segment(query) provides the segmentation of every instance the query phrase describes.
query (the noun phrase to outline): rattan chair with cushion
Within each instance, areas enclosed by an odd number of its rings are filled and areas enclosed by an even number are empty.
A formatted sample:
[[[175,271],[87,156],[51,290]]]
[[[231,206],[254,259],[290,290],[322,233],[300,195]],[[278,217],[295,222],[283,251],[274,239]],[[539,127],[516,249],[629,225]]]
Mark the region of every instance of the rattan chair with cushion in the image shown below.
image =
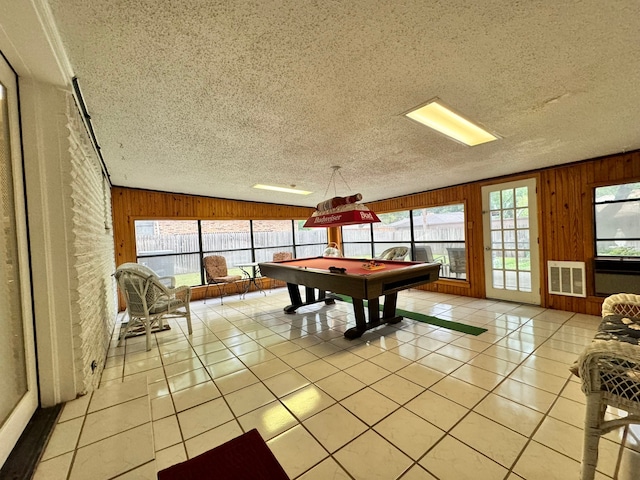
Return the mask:
[[[593,480],[598,460],[598,448],[600,437],[617,428],[625,427],[625,438],[629,424],[640,424],[640,295],[622,293],[613,295],[605,299],[602,308],[602,322],[592,343],[588,345],[577,361],[578,373],[582,381],[582,389],[586,396],[586,409],[583,452],[580,480]],[[628,412],[626,416],[605,420],[605,414],[608,406]]]
[[[121,265],[120,267],[135,269],[139,270],[142,273],[148,275],[154,275],[158,277],[161,283],[167,287],[171,288],[175,288],[175,277],[171,276],[158,276],[154,270],[147,266],[139,263],[130,262]]]
[[[218,289],[221,302],[223,305],[223,298],[226,293],[226,289],[227,285],[231,284],[235,285],[237,293],[241,294],[240,285],[242,279],[242,275],[229,275],[227,265],[226,259],[224,256],[216,255],[211,255],[203,258],[203,261],[207,286],[205,290],[205,304],[207,298],[208,290],[211,285],[215,285]]]
[[[125,298],[127,312],[129,319],[125,327],[120,334],[118,344],[126,337],[128,333],[138,328],[143,328],[146,336],[146,347],[147,351],[151,349],[151,334],[154,327],[162,331],[164,319],[171,317],[185,317],[189,334],[193,333],[192,328],[190,310],[191,289],[187,285],[175,288],[167,287],[160,278],[153,271],[142,265],[133,263],[127,263],[118,267],[114,274],[120,290]]]

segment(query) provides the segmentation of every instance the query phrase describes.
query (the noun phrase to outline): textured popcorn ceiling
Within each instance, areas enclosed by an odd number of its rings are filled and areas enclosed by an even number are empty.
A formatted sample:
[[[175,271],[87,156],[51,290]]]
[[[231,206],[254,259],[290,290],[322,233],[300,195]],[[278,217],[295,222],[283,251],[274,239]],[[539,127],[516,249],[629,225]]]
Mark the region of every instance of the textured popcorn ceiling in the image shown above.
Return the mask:
[[[352,0],[348,1],[49,0],[55,21],[79,82],[113,185],[228,198],[313,206],[328,197],[362,192],[365,202],[640,148],[640,4],[637,0],[585,1]],[[402,113],[436,96],[502,137],[499,141],[475,147],[465,147],[403,117]],[[256,182],[314,191],[307,197],[251,189]],[[332,165],[340,165],[349,188],[339,179],[326,193]]]

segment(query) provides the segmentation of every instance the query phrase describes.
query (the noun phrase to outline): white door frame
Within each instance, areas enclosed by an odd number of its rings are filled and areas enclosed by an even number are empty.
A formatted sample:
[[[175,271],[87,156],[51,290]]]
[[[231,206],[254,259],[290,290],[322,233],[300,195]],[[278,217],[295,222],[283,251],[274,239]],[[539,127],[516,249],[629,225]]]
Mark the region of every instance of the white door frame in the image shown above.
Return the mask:
[[[520,180],[483,186],[482,193],[483,229],[486,297],[516,302],[541,305],[538,227],[538,215],[537,178],[532,177]],[[508,192],[513,189],[513,201],[516,201],[516,188],[528,187],[527,205],[512,206],[501,204],[492,211],[489,199],[490,192]],[[518,222],[518,213],[528,213],[527,222]],[[504,219],[513,212],[512,225],[505,225]],[[514,264],[507,267],[505,260],[509,257],[514,259]],[[529,261],[529,270],[526,269],[526,261],[527,257]]]
[[[34,337],[33,317],[31,295],[31,279],[30,275],[25,198],[25,188],[23,182],[23,168],[19,122],[17,78],[14,72],[2,57],[0,57],[0,82],[6,87],[9,125],[10,150],[12,169],[12,179],[14,196],[18,267],[20,282],[19,287],[24,340],[24,349],[26,368],[27,391],[17,404],[12,412],[0,428],[0,465],[4,463],[32,416],[38,405],[38,389]]]

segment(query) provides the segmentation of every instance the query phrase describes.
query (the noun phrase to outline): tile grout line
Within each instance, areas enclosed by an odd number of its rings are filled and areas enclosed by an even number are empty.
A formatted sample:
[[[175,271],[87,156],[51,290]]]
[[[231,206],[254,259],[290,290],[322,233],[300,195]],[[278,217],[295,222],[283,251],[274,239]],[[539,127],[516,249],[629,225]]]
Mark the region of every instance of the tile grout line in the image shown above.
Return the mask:
[[[523,364],[534,355],[536,351],[540,349],[544,345],[557,333],[576,315],[574,314],[556,327],[545,339],[541,344],[536,346],[534,350],[528,353],[522,352],[527,354],[520,362],[516,363],[516,367],[510,370],[509,374],[503,378],[479,400],[475,402],[473,406],[469,407],[462,405],[467,411],[461,418],[446,431],[445,431],[443,436],[435,443],[419,458],[415,460],[409,455],[408,455],[401,449],[383,436],[382,436],[374,429],[376,425],[402,408],[406,408],[407,403],[416,398],[423,393],[428,391],[446,378],[451,376],[451,374],[460,368],[465,365],[469,365],[471,360],[481,354],[488,355],[499,360],[513,363],[510,361],[487,353],[487,350],[493,347],[498,346],[497,342],[506,338],[519,330],[521,331],[525,325],[531,322],[532,318],[530,318],[525,322],[521,324],[514,330],[510,330],[498,340],[495,340],[491,343],[487,343],[487,346],[478,352],[468,349],[476,354],[474,356],[464,362],[452,371],[447,373],[441,372],[444,376],[432,384],[427,388],[422,387],[422,385],[416,384],[425,390],[401,404],[394,410],[375,422],[376,423],[370,425],[366,422],[364,422],[367,427],[366,430],[359,435],[349,439],[347,443],[336,450],[337,452],[356,439],[368,432],[372,432],[377,435],[381,436],[384,440],[388,442],[405,455],[406,455],[411,459],[411,463],[407,469],[401,473],[401,477],[407,475],[410,470],[419,464],[419,461],[427,455],[429,451],[430,451],[445,438],[450,435],[450,431],[454,429],[463,419],[468,417],[471,412],[490,394],[494,393],[496,389],[508,379],[516,369],[526,366]],[[282,403],[282,398],[269,388],[265,382],[266,378],[258,377],[258,382],[274,396],[276,401],[285,408],[287,412],[291,414],[297,421],[297,425],[301,425],[305,430],[315,441],[319,443],[328,455],[309,467],[305,471],[298,474],[293,478],[297,478],[314,469],[319,464],[326,460],[328,458],[333,458],[347,474],[350,478],[354,478],[348,471],[347,467],[340,464],[334,456],[334,453],[329,452],[325,446],[308,430],[304,424],[287,406]],[[527,441],[522,449],[512,464],[510,468],[507,469],[507,476],[513,472],[513,468],[523,455],[527,447],[533,439],[533,437],[558,401],[564,390],[571,381],[571,377],[567,377],[562,387],[558,393],[554,393],[554,400],[543,415],[543,416],[534,429],[531,434],[527,437]],[[178,419],[178,414],[173,396],[174,393],[169,386],[167,374],[166,370],[166,366],[171,364],[165,363],[165,358],[162,353],[161,346],[154,337],[156,349],[158,348],[161,364],[163,368],[164,380],[167,384],[167,390],[169,395],[171,395],[171,402],[176,420],[179,429],[182,446],[186,456],[188,457],[186,449],[186,442],[184,439],[184,433],[181,425]],[[247,325],[235,325],[248,319],[255,321],[255,316],[251,316],[252,314],[247,312],[254,310],[249,308],[237,308],[229,307],[230,309],[243,316],[243,319],[233,320],[228,320],[229,315],[220,315],[217,319],[223,318],[227,322],[234,328],[238,330],[241,333],[238,335],[246,335],[250,332],[247,332],[242,328]],[[178,323],[179,329],[182,336],[171,340],[168,344],[181,341],[184,339],[188,342],[190,348],[202,366],[204,368],[209,379],[217,389],[217,386],[215,380],[207,366],[205,365],[201,356],[195,349],[193,344],[191,343],[191,339],[187,336]],[[234,358],[238,360],[250,371],[252,371],[250,367],[241,360],[238,355],[231,348],[238,345],[229,346],[207,325],[205,320],[199,319],[205,326],[208,333],[213,334],[224,346],[224,348],[232,353]],[[274,354],[276,358],[284,362],[287,366],[287,372],[297,372],[300,367],[319,360],[325,360],[326,357],[331,356],[331,354],[322,356],[310,361],[295,367],[281,359],[284,354]],[[138,352],[137,348],[130,352],[125,343],[125,350],[123,354],[124,359],[122,367],[121,382],[125,382],[125,374],[124,376],[126,361],[126,356],[134,354]],[[77,447],[88,413],[85,413],[83,421],[83,425],[76,441],[76,448],[74,451],[73,458],[70,464],[67,479],[70,476],[78,448]],[[220,392],[220,397],[223,399],[233,416],[233,419],[242,432],[244,429],[240,423],[239,418],[233,411],[226,398],[226,395]],[[451,343],[460,338],[465,338],[463,337],[459,337],[449,341],[444,345],[440,346],[438,349],[429,351],[429,353],[422,358],[426,357],[449,345],[454,345],[459,348],[467,348]],[[272,332],[272,334],[280,336],[286,342],[293,342],[293,339],[284,337],[277,331],[271,330],[271,328],[278,325],[264,325],[264,328]],[[360,357],[359,355],[360,361],[356,364],[360,364],[368,362],[377,365],[370,360],[374,357],[390,351],[389,350],[385,350],[371,357]],[[335,345],[339,342],[333,342],[339,337],[317,337],[322,340],[320,344],[331,344]],[[301,326],[296,325],[291,321],[286,321],[283,323],[290,327],[288,331],[298,330]],[[352,392],[347,398],[367,388],[370,388],[375,382],[382,380],[380,379],[370,384],[368,382],[361,388],[355,392]],[[256,343],[266,350],[272,353],[269,347],[264,345],[258,341],[259,339],[251,337],[251,341]],[[357,418],[359,418],[341,403],[344,399],[339,401],[333,398],[334,402],[332,405],[340,405]],[[357,354],[349,351],[352,349],[340,346],[340,350],[335,353],[344,352],[349,352],[357,356]],[[295,351],[306,351],[315,356],[317,356],[307,349],[310,347],[298,345],[300,349]],[[355,378],[343,368],[339,368],[337,373],[340,372]],[[306,333],[298,338],[311,335],[315,336],[315,334],[302,329],[300,330]],[[392,370],[384,378],[389,377],[393,375],[397,375],[397,370]],[[409,359],[412,361],[407,366],[417,364],[419,359]],[[347,325],[352,319],[348,318],[346,322],[340,321],[340,325]],[[408,341],[401,341],[396,347],[402,345],[409,345]],[[152,430],[153,432],[153,424],[154,422],[152,410],[150,413],[151,418]],[[528,384],[512,378],[512,380],[528,385],[534,388],[539,388]],[[457,359],[441,353],[439,354],[457,361],[461,361]],[[428,337],[429,333],[419,334],[419,337]],[[317,381],[312,381],[307,378],[310,385],[315,385]],[[337,318],[341,317],[343,314],[349,316],[343,312],[337,313]],[[398,403],[383,393],[382,395],[395,403]],[[483,454],[481,454],[485,457],[496,463],[500,464],[491,458]],[[149,393],[149,407],[151,411],[151,397]],[[484,390],[484,388],[471,383],[469,385],[475,386]],[[551,358],[545,357],[541,357],[553,361],[558,361]],[[489,370],[486,371],[496,375],[501,375]],[[337,325],[332,325],[329,329],[335,329]],[[405,378],[408,382],[415,383],[414,381]],[[263,313],[256,313],[257,316],[263,316]],[[276,302],[270,302],[270,305],[276,305]],[[396,331],[402,331],[402,328],[397,328]],[[233,335],[224,338],[231,338],[237,335]],[[624,448],[624,443],[621,443],[621,449]],[[488,320],[487,324],[496,320],[492,320]],[[267,377],[270,378],[279,375],[278,374]],[[256,410],[257,409],[252,409],[251,411],[244,414],[246,414]],[[398,353],[389,352],[396,356]],[[483,367],[475,367],[480,369],[485,370]],[[457,379],[458,380],[467,383],[465,380]],[[186,389],[191,388],[194,386],[192,386],[184,388]],[[509,312],[503,312],[501,316],[505,314]],[[436,395],[442,395],[432,391]],[[155,458],[155,446],[153,447]],[[399,369],[401,370],[407,367],[406,366]],[[543,369],[539,371],[546,373]],[[320,413],[315,411],[314,415]],[[496,422],[498,425],[502,425],[500,423]],[[453,307],[449,307],[450,311]],[[501,312],[493,312],[497,314]],[[509,349],[509,347],[503,347],[504,348]],[[486,418],[483,414],[479,414]],[[555,350],[555,347],[550,347]],[[350,365],[349,368],[355,365]],[[537,370],[533,367],[528,367]],[[278,317],[276,316],[274,320]],[[493,421],[495,420],[487,419]]]

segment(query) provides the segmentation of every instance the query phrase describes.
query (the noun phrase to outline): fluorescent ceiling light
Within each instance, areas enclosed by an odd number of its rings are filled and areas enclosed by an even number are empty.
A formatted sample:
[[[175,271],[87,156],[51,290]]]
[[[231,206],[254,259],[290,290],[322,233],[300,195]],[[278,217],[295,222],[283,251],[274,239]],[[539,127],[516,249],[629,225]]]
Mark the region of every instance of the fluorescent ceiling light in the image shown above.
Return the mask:
[[[426,104],[405,114],[409,118],[425,125],[451,138],[469,146],[473,146],[493,141],[499,138],[485,130],[476,124],[449,109],[439,99],[434,99]]]
[[[289,188],[273,186],[260,184],[257,184],[252,187],[254,188],[268,190],[276,191],[286,193],[290,193],[302,195],[308,195],[313,192],[308,191],[300,190],[293,188]]]

